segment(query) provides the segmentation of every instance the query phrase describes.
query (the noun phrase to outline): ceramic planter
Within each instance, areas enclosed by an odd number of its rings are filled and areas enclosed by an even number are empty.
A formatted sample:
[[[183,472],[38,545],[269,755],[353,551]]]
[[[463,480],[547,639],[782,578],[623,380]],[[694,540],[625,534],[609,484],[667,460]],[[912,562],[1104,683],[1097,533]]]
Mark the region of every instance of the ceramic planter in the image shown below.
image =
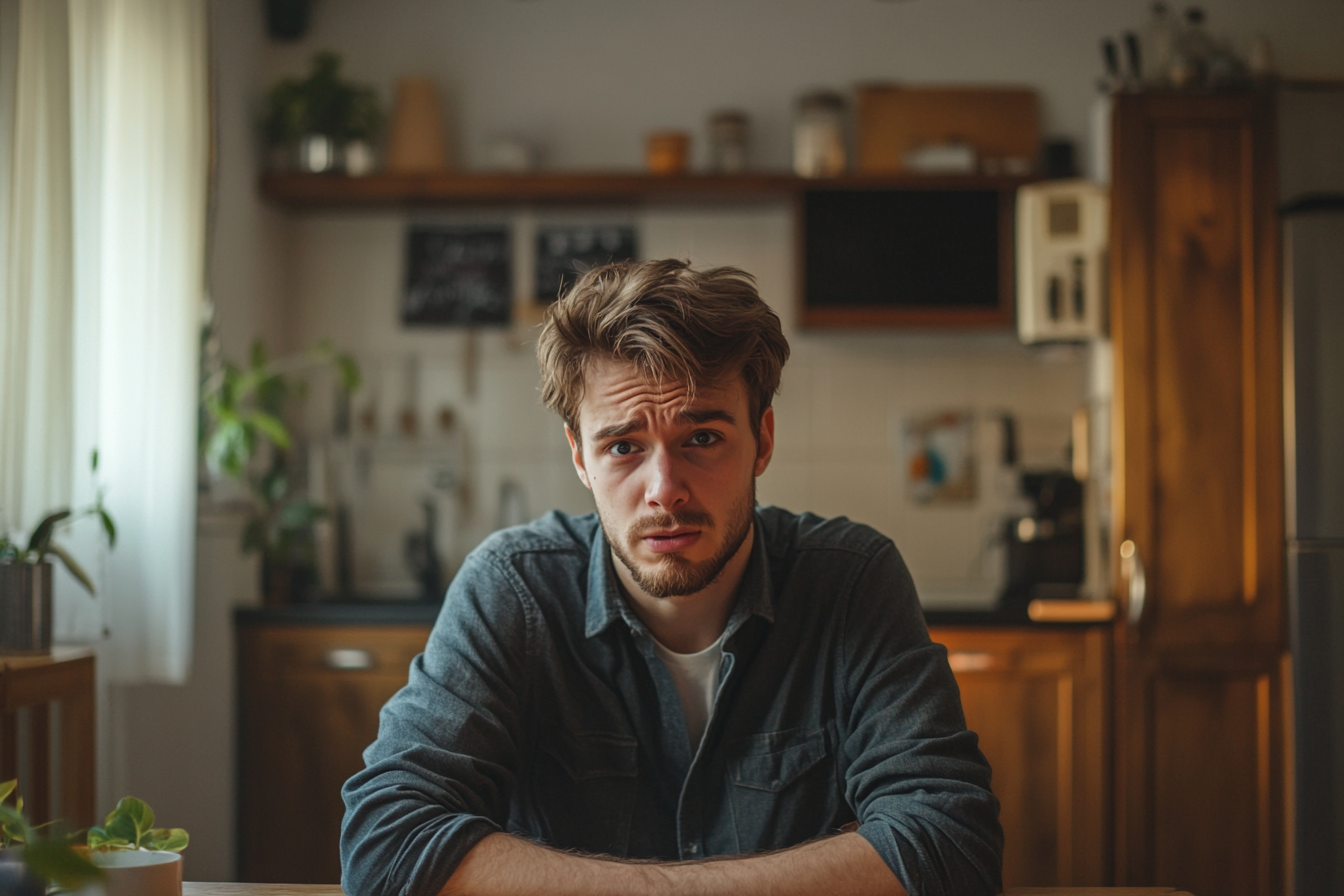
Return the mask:
[[[92,860],[104,870],[106,877],[101,883],[90,885],[78,891],[76,896],[182,896],[182,858],[179,853],[147,850],[119,850],[91,853]]]
[[[45,562],[37,564],[21,563],[0,563],[0,654],[43,654],[50,651],[52,638],[52,565]]]

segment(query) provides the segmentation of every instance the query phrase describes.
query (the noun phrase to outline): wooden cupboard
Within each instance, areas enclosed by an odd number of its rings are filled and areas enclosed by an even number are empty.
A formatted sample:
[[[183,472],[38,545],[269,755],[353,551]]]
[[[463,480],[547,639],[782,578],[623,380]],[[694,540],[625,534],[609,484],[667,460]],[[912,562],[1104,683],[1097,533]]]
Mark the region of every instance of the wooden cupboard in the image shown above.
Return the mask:
[[[1003,886],[1101,886],[1110,877],[1109,711],[1111,649],[1109,628],[1099,626],[1020,628],[930,628],[931,638],[945,645],[959,686],[967,725],[979,735],[981,748],[993,768],[992,787],[1000,802],[1005,839]]]
[[[319,625],[253,624],[238,626],[239,712],[238,879],[255,882],[336,884],[340,881],[339,834],[344,809],[341,784],[363,767],[362,752],[376,737],[380,707],[406,683],[411,659],[423,650],[430,628],[425,625]]]
[[[1115,366],[1114,426],[1115,592],[1124,609],[1115,627],[1115,880],[1118,885],[1169,884],[1202,894],[1269,894],[1283,889],[1285,646],[1281,337],[1272,96],[1262,95],[1153,95],[1117,96],[1114,107],[1112,156],[1111,297]]]

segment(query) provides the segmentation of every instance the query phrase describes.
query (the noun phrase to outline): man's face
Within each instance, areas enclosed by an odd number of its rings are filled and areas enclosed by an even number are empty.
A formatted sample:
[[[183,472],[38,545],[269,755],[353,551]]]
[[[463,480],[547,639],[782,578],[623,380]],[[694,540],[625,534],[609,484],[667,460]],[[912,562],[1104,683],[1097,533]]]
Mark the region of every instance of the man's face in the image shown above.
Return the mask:
[[[649,382],[630,362],[604,361],[590,367],[579,412],[581,444],[567,428],[577,474],[593,493],[599,517],[613,551],[640,588],[653,597],[664,598],[697,594],[714,580],[751,532],[755,478],[765,471],[773,449],[773,411],[765,409],[758,434],[752,431],[746,387],[740,377],[720,388],[700,388],[689,405],[684,384]]]

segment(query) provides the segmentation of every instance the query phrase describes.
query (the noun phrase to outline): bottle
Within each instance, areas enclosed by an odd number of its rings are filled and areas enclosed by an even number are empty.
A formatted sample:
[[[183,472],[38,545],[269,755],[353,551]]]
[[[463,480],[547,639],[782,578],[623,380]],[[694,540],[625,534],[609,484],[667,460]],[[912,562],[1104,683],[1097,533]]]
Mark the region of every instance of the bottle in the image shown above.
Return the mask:
[[[1186,25],[1177,38],[1169,68],[1169,79],[1172,85],[1178,88],[1198,88],[1207,84],[1208,64],[1218,49],[1204,28],[1205,13],[1198,7],[1189,7],[1185,14]]]
[[[1172,58],[1179,29],[1179,24],[1167,5],[1159,0],[1151,4],[1151,14],[1149,22],[1142,35],[1143,64],[1145,71],[1144,83],[1156,87],[1168,86]]]

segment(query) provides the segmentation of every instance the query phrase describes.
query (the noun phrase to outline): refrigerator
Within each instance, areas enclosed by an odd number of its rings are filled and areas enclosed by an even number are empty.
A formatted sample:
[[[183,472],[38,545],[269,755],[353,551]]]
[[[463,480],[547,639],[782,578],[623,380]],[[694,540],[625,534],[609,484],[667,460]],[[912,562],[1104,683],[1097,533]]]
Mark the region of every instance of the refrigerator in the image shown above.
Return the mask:
[[[1280,104],[1281,211],[1284,267],[1285,409],[1288,585],[1294,696],[1294,768],[1293,875],[1296,894],[1344,893],[1344,91],[1284,91]]]

